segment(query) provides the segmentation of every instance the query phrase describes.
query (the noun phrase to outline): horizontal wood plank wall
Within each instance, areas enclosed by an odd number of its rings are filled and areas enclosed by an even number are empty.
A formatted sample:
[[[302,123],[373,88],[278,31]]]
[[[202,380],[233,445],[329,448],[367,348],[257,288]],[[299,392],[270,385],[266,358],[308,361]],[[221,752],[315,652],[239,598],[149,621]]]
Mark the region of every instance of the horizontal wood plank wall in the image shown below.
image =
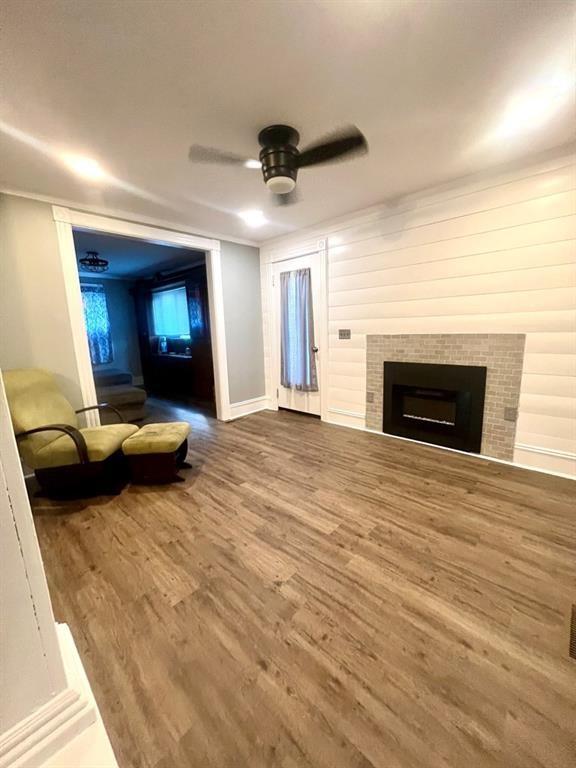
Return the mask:
[[[511,173],[405,201],[398,208],[380,207],[331,222],[327,225],[266,243],[261,249],[265,348],[268,396],[277,386],[270,379],[270,263],[293,255],[315,251],[321,238],[328,242],[328,329],[329,335],[327,392],[329,421],[358,428],[364,426],[366,374],[366,335],[397,333],[527,333],[527,340],[514,461],[547,470],[576,474],[576,164],[574,156],[567,156]],[[351,340],[339,341],[339,328],[350,328]]]

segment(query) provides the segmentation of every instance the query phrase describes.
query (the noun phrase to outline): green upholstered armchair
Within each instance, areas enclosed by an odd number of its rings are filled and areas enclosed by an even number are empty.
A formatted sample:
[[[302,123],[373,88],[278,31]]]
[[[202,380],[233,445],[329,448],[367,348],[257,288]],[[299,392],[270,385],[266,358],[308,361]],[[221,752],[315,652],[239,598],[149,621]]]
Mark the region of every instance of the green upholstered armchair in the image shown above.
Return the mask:
[[[124,440],[138,431],[138,426],[120,423],[91,428],[79,428],[77,414],[94,409],[109,408],[117,413],[120,422],[123,416],[111,406],[100,404],[75,411],[59,390],[51,373],[40,369],[17,369],[2,372],[13,425],[21,456],[25,464],[34,470],[37,479],[42,488],[49,492],[68,493],[104,491],[121,481],[125,464],[120,448]]]

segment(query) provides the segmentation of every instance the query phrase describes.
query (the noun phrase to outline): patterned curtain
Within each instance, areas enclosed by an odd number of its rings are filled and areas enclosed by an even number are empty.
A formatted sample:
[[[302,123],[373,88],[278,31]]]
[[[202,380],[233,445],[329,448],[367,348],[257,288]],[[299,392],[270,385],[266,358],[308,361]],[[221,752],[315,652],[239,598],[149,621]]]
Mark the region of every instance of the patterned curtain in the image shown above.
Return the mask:
[[[318,391],[317,371],[314,350],[314,331],[311,278],[310,268],[281,273],[281,382],[282,386],[303,391]]]
[[[206,332],[200,287],[197,285],[190,285],[188,288],[188,308],[190,328],[194,335],[199,336]]]
[[[110,363],[113,359],[110,323],[104,286],[97,284],[82,284],[81,288],[84,312],[92,365],[98,365]]]

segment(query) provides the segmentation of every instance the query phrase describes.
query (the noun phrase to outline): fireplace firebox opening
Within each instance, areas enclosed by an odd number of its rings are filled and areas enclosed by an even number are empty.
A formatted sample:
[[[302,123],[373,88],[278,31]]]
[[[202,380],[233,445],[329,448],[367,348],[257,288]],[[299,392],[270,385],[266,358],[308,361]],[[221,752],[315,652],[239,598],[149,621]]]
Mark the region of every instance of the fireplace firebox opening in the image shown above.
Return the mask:
[[[479,454],[481,446],[486,376],[486,367],[476,366],[384,362],[384,400],[383,431],[387,433]]]

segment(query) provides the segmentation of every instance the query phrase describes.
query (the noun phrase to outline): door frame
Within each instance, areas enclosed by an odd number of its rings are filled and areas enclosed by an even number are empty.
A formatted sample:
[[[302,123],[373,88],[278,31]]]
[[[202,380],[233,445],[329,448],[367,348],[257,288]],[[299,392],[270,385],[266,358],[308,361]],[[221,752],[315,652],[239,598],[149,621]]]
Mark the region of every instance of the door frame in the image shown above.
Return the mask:
[[[57,231],[62,270],[64,276],[68,313],[72,334],[81,393],[84,406],[96,404],[97,398],[84,319],[76,251],[73,238],[73,229],[81,229],[145,240],[156,244],[189,248],[203,251],[206,256],[211,337],[217,418],[224,421],[231,418],[224,311],[220,241],[162,228],[75,210],[58,206],[51,206]],[[90,426],[96,426],[100,424],[98,411],[87,414],[87,421]]]
[[[275,381],[276,375],[280,368],[280,355],[277,340],[280,336],[280,319],[279,308],[275,299],[275,293],[273,284],[274,266],[280,263],[287,263],[293,260],[307,256],[319,256],[321,281],[318,291],[318,306],[314,306],[313,310],[318,319],[319,337],[317,341],[320,355],[319,361],[320,365],[319,387],[320,391],[320,417],[322,421],[328,421],[328,400],[326,388],[328,379],[328,312],[327,289],[328,276],[327,269],[327,243],[326,239],[320,239],[315,250],[297,251],[285,256],[278,254],[279,258],[273,258],[266,264],[269,268],[267,284],[269,301],[268,305],[271,311],[271,319],[269,336],[271,387],[270,408],[278,411],[278,398],[276,391],[280,381]]]

